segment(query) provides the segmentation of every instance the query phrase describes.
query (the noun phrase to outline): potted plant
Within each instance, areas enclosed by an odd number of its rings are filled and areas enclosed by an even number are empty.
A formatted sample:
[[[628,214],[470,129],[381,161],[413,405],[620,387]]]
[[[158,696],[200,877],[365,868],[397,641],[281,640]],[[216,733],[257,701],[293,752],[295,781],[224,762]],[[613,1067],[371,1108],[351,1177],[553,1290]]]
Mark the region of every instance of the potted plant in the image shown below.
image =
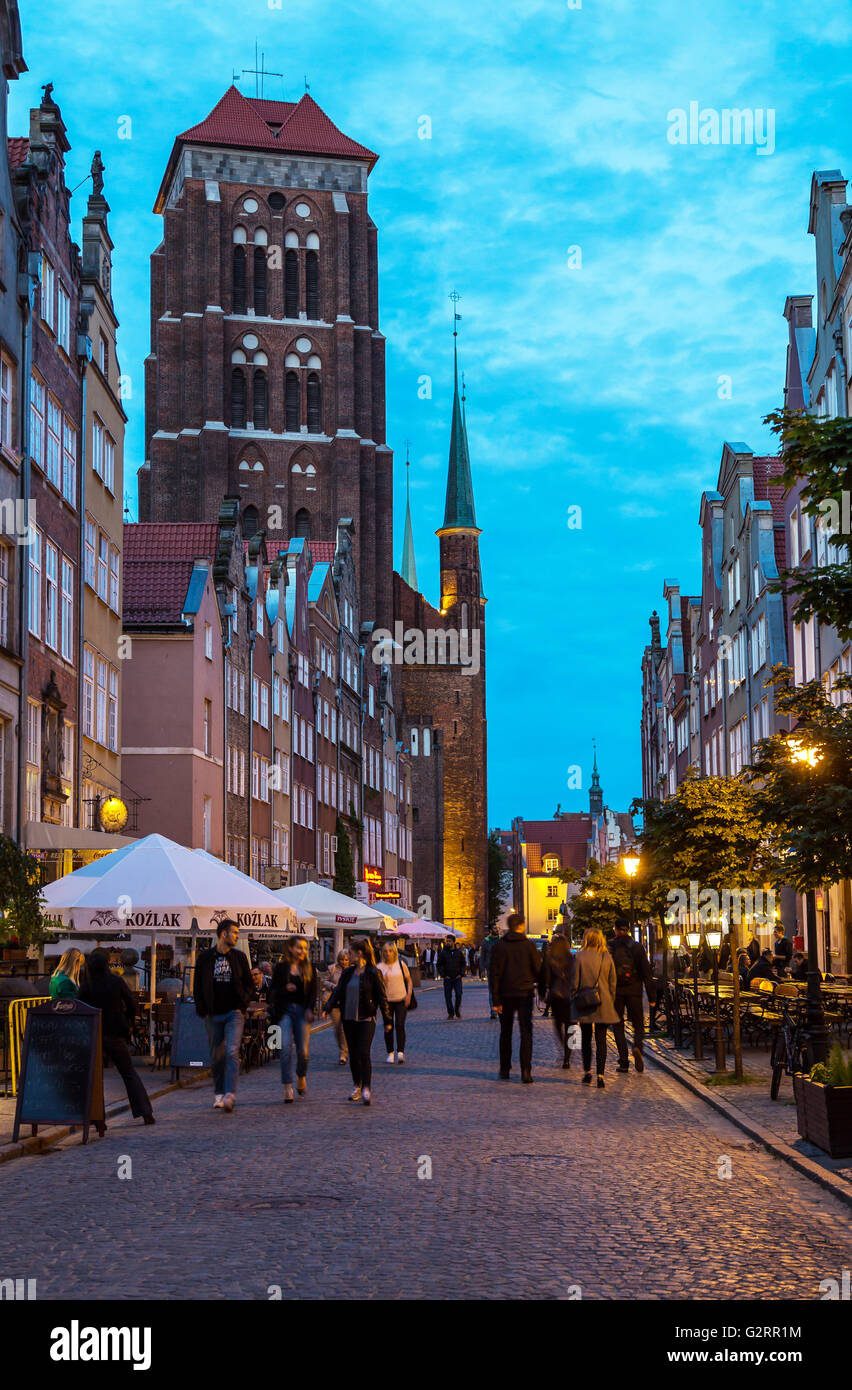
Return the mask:
[[[844,1054],[839,1043],[834,1043],[827,1062],[815,1064],[808,1076],[798,1072],[793,1078],[797,1112],[798,1131],[801,1137],[827,1152],[833,1158],[852,1157],[852,1054]]]

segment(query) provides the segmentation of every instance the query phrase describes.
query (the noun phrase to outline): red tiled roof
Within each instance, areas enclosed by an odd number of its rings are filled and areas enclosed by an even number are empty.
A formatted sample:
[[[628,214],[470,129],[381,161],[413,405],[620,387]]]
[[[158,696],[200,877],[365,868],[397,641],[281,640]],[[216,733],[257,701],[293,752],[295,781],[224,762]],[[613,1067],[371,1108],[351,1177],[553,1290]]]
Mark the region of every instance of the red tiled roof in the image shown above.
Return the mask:
[[[233,84],[216,105],[206,119],[176,137],[183,142],[226,145],[254,149],[282,150],[294,153],[324,155],[366,159],[372,167],[379,156],[343,134],[325,114],[309,94],[304,94],[297,104],[246,98]]]
[[[752,461],[755,500],[763,501],[767,500],[767,490],[771,479],[780,473],[782,466],[782,462],[779,456],[755,456]]]
[[[9,164],[11,168],[16,168],[21,166],[26,163],[29,156],[29,141],[28,137],[11,137],[7,139],[7,147]]]
[[[327,541],[309,541],[309,547],[312,559],[314,564],[329,563],[333,562],[336,550],[335,542]]]
[[[523,821],[523,840],[528,843],[538,843],[543,846],[554,847],[584,842],[590,837],[592,826],[591,817],[583,813],[569,813],[565,817],[543,821]]]
[[[127,623],[170,623],[180,621],[195,558],[214,557],[219,527],[215,524],[201,523],[132,523],[124,525],[124,589],[123,618]]]

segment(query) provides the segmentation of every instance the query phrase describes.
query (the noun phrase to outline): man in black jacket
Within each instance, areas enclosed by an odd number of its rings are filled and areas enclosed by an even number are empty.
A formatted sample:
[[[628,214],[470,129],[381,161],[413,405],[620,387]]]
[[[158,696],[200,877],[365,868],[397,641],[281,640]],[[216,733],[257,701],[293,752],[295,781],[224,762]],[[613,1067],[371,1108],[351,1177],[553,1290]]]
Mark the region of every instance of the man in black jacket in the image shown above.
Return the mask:
[[[194,998],[197,1015],[205,1020],[209,1040],[214,1089],[214,1108],[233,1111],[239,1064],[240,1047],[245,1021],[245,1013],[254,989],[249,962],[243,951],[237,948],[239,928],[233,919],[223,918],[217,926],[217,944],[199,955],[196,965],[194,979]]]
[[[616,969],[616,990],[614,1002],[620,1021],[612,1027],[619,1057],[618,1070],[624,1074],[630,1069],[624,1023],[625,1010],[633,1029],[633,1054],[635,1069],[640,1073],[644,1071],[644,1023],[643,986],[652,1007],[656,1001],[656,992],[652,971],[644,948],[631,937],[629,920],[621,915],[616,922],[615,935],[609,946]]]
[[[508,930],[492,950],[490,980],[493,1006],[501,1021],[499,1045],[500,1080],[508,1080],[510,1076],[514,1017],[517,1012],[519,1026],[521,1079],[523,1083],[531,1084],[533,999],[536,988],[542,989],[543,962],[536,947],[527,939],[525,918],[520,914],[514,913],[508,917]]]
[[[463,986],[462,982],[466,967],[465,954],[453,940],[448,940],[443,946],[438,956],[437,967],[438,975],[443,978],[446,1005],[448,1012],[448,1019],[461,1018],[460,1008]]]
[[[783,925],[779,922],[774,929],[773,965],[779,977],[783,977],[791,963],[793,954],[792,942],[786,937]]]

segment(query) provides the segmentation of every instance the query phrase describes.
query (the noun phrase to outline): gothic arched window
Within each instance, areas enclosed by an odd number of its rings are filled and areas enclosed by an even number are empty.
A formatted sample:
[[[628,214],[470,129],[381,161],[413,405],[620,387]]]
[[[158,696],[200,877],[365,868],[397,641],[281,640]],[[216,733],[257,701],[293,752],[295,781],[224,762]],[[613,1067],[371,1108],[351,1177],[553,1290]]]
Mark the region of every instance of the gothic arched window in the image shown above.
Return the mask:
[[[300,431],[300,387],[298,374],[294,371],[287,371],[285,379],[285,431],[291,433]]]
[[[244,245],[235,245],[233,249],[233,313],[244,315],[247,309],[246,270],[246,253]]]
[[[309,539],[310,535],[310,512],[305,508],[301,508],[296,513],[294,520],[294,533],[296,538],[302,538]]]
[[[312,434],[318,434],[322,432],[322,412],[320,379],[318,373],[309,373],[307,380],[307,422],[308,432]]]
[[[267,252],[265,246],[259,245],[254,247],[254,267],[253,296],[255,315],[267,316]]]
[[[315,251],[309,251],[306,256],[305,272],[306,276],[306,304],[307,318],[312,321],[320,318],[319,307],[319,257]]]
[[[261,370],[255,370],[253,380],[253,422],[255,430],[264,430],[268,429],[267,394],[267,381],[265,372]]]
[[[251,540],[253,536],[257,533],[259,526],[258,508],[253,505],[249,505],[244,509],[242,517],[243,537],[246,541]]]
[[[294,319],[298,317],[299,286],[298,259],[298,254],[294,249],[286,250],[284,268],[285,318]]]
[[[231,385],[231,427],[235,429],[246,429],[246,384],[244,372],[238,367],[232,370]]]

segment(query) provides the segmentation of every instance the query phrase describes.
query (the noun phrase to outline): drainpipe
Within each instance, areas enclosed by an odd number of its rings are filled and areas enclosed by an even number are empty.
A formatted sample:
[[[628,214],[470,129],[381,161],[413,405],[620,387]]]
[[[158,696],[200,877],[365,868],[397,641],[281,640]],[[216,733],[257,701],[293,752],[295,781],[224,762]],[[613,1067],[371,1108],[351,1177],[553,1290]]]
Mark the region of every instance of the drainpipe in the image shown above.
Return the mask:
[[[86,469],[87,451],[87,367],[92,358],[92,342],[88,335],[82,332],[77,334],[77,357],[81,378],[81,439],[78,464],[79,486],[79,527],[77,569],[78,636],[77,643],[77,716],[75,736],[76,786],[72,790],[72,797],[76,789],[77,803],[77,823],[81,824],[83,816],[82,808],[83,702],[83,676],[85,629],[84,615],[85,607],[85,578],[84,574],[85,546]],[[100,823],[92,828],[101,830]]]
[[[320,734],[317,717],[317,713],[320,708],[320,674],[318,670],[314,678],[312,691],[313,711],[314,792],[314,811],[315,867],[318,875],[321,871],[321,849],[319,815],[319,740]],[[321,713],[319,723],[321,725]]]
[[[221,612],[223,659],[223,818],[223,857],[227,863],[228,811],[228,781],[230,768],[229,757],[228,732],[229,720],[228,716],[229,702],[229,655],[232,645],[232,617],[236,610],[236,604],[223,603]]]

